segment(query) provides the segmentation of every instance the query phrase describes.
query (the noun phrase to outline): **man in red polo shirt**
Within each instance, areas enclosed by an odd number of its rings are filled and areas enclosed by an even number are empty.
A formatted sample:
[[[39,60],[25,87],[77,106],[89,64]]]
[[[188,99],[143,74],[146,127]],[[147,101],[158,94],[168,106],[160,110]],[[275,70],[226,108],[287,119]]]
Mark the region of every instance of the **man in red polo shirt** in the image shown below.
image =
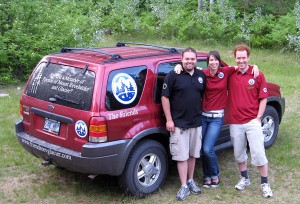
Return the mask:
[[[239,70],[230,76],[228,86],[228,94],[230,113],[230,134],[234,149],[234,155],[241,173],[241,180],[234,186],[238,190],[244,190],[246,186],[250,186],[250,181],[247,169],[247,140],[249,144],[251,156],[251,163],[258,168],[258,170],[261,176],[261,187],[264,197],[269,197],[273,196],[268,180],[268,161],[266,157],[264,145],[264,138],[261,126],[261,119],[266,107],[268,94],[266,81],[264,76],[261,72],[257,78],[254,78],[252,73],[253,66],[248,64],[250,53],[249,47],[244,45],[237,45],[234,50],[235,61],[236,61]]]

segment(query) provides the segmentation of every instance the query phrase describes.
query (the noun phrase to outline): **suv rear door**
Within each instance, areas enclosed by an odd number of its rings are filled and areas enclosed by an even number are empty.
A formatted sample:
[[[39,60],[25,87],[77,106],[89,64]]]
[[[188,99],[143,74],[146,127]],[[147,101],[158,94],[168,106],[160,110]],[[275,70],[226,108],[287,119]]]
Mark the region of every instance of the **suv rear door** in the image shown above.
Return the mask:
[[[21,98],[21,109],[24,120],[23,121],[25,132],[45,141],[65,147],[73,150],[80,151],[82,145],[87,142],[88,128],[89,121],[92,115],[90,111],[92,107],[93,94],[96,75],[95,71],[89,70],[88,65],[78,62],[76,66],[68,64],[67,60],[62,63],[54,62],[53,57],[51,61],[46,59],[42,60],[35,69]]]

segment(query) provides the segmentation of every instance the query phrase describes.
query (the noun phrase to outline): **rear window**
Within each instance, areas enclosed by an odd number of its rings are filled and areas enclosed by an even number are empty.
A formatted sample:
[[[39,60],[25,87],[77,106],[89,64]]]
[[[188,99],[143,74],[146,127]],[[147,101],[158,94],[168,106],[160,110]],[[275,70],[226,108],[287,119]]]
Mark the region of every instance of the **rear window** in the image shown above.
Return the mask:
[[[51,102],[65,106],[83,110],[89,110],[91,106],[91,103],[95,79],[95,73],[87,69],[89,67],[81,68],[73,67],[64,65],[49,63],[41,63],[35,70],[26,90],[27,95],[38,99]]]

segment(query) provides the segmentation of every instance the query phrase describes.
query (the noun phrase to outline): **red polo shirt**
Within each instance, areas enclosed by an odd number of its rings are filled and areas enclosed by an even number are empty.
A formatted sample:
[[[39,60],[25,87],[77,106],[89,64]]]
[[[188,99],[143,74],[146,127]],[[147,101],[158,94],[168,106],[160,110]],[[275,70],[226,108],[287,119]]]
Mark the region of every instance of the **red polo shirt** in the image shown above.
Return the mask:
[[[259,76],[254,79],[252,72],[253,66],[249,66],[248,70],[243,74],[239,71],[234,72],[229,78],[228,89],[228,98],[230,113],[230,124],[244,124],[257,117],[259,106],[260,99],[267,98],[268,96],[267,88],[267,84],[264,76],[262,72],[259,72]]]
[[[224,109],[226,107],[227,103],[227,82],[230,75],[235,72],[235,68],[233,67],[220,67],[217,72],[214,76],[210,75],[209,70],[210,69],[203,70],[206,76],[206,87],[203,98],[202,110],[204,111],[208,111]]]

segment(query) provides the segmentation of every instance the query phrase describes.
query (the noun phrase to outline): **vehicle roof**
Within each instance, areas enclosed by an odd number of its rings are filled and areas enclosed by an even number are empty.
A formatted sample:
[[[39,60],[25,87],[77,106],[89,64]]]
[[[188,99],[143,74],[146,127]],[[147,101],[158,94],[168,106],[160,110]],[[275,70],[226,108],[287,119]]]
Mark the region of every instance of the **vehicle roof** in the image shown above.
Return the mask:
[[[128,42],[119,42],[116,46],[112,47],[94,48],[72,48],[66,47],[62,48],[61,52],[51,54],[53,57],[57,57],[62,58],[60,57],[71,59],[82,61],[88,61],[92,63],[96,63],[103,64],[113,62],[119,62],[125,60],[136,59],[141,58],[139,59],[148,58],[159,57],[160,59],[165,57],[168,58],[174,54],[177,58],[184,49],[180,48],[161,46],[149,44],[145,44]],[[207,56],[207,54],[203,52],[197,52],[197,56]]]

